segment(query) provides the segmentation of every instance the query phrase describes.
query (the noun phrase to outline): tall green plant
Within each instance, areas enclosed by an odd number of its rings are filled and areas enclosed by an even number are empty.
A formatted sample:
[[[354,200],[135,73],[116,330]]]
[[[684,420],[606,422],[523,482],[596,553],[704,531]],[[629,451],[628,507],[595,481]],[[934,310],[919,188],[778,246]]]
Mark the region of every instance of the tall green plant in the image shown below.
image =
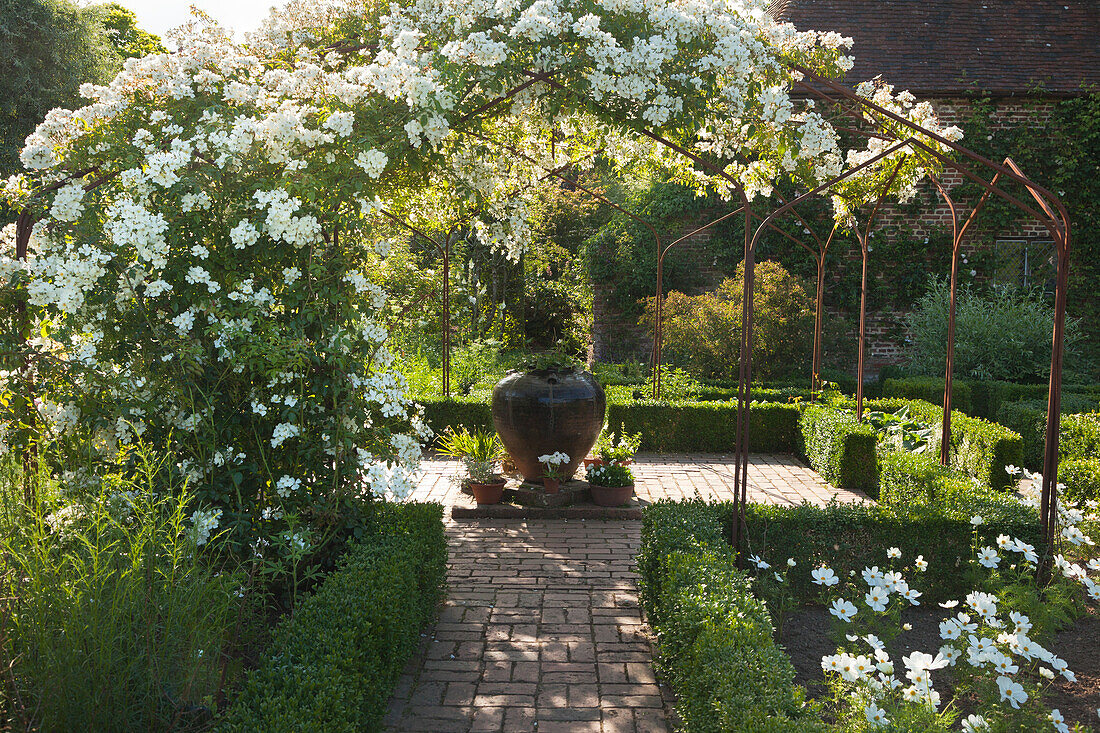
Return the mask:
[[[8,714],[22,726],[44,730],[150,731],[186,728],[211,717],[224,679],[222,655],[237,620],[245,579],[240,571],[219,571],[206,561],[213,539],[202,527],[202,512],[188,504],[187,493],[159,494],[151,490],[166,459],[139,453],[134,480],[116,476],[104,480],[101,493],[84,502],[62,505],[51,512],[25,510],[0,543],[5,565],[2,578],[4,653],[12,671]]]
[[[664,354],[669,362],[703,378],[736,379],[739,361],[744,275],[744,263],[738,265],[736,277],[724,280],[716,290],[696,296],[675,292],[669,294],[664,304]],[[789,375],[810,360],[813,335],[812,300],[804,283],[777,262],[765,261],[756,264],[754,293],[753,374],[764,379]],[[640,323],[653,330],[654,298],[649,298]]]
[[[965,285],[957,293],[954,365],[956,376],[1011,381],[1041,381],[1049,370],[1054,309],[1037,294],[994,287],[985,292]],[[910,369],[915,373],[925,375],[942,375],[945,365],[950,294],[948,281],[935,278],[908,321],[911,337],[909,349]],[[1078,321],[1068,318],[1066,332],[1067,361],[1072,362],[1081,334]]]

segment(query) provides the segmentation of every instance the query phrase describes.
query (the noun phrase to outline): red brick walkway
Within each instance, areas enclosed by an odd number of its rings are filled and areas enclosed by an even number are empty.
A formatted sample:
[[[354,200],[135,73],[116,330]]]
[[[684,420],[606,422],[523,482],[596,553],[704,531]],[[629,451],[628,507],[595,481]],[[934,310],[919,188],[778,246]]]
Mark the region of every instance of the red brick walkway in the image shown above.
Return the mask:
[[[712,454],[640,454],[635,467],[637,497],[645,502],[652,502],[662,499],[686,499],[698,495],[707,500],[733,500],[733,456]],[[868,499],[862,492],[835,488],[829,485],[815,472],[790,455],[755,454],[750,456],[748,471],[749,482],[748,501],[753,502],[796,506],[804,500],[823,506],[834,496],[843,503]],[[423,475],[412,498],[417,501],[435,501],[447,506],[454,505],[458,490],[451,479],[460,467],[456,461],[426,459],[423,463]]]
[[[652,668],[650,643],[638,603],[634,560],[640,540],[640,523],[549,520],[525,522],[485,521],[448,525],[450,549],[449,599],[422,658],[413,663],[401,681],[387,719],[388,730],[403,733],[442,731],[457,733],[499,731],[656,733],[669,730],[664,705]]]
[[[634,563],[640,540],[640,522],[483,520],[448,524],[450,550],[449,599],[420,659],[414,660],[401,681],[387,717],[387,729],[393,733],[554,732],[661,733],[669,730],[667,707],[653,674],[650,641],[639,607]],[[711,499],[732,499],[733,457],[713,455],[642,455],[636,463],[637,493],[643,501],[698,496]],[[750,459],[748,500],[778,504],[825,503],[835,494],[842,502],[866,499],[858,492],[834,489],[791,456],[755,455]],[[412,499],[453,505],[458,492],[451,479],[459,466],[453,461],[424,461],[424,474]]]

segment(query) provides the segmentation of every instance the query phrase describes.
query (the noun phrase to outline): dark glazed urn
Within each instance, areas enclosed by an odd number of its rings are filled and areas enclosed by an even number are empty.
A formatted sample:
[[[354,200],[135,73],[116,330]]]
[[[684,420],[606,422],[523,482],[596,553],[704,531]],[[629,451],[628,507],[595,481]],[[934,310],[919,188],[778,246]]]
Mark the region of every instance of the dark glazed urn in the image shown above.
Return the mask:
[[[492,413],[494,427],[519,470],[527,480],[539,481],[543,468],[537,458],[561,450],[570,456],[570,463],[565,467],[566,475],[571,476],[595,442],[603,426],[606,404],[604,391],[591,373],[573,369],[510,372],[493,388]]]

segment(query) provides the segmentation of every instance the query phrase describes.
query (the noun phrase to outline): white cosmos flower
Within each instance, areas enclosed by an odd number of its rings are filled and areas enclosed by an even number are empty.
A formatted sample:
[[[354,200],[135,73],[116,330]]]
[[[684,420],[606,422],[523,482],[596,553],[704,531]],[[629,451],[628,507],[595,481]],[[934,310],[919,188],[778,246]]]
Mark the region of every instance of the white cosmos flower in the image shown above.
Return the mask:
[[[988,722],[982,715],[972,714],[966,717],[961,723],[962,727],[961,730],[965,733],[982,733],[989,730],[990,726]]]
[[[844,599],[837,599],[833,601],[830,609],[830,613],[842,621],[849,622],[856,614],[858,610],[856,606]]]
[[[881,612],[885,611],[885,606],[889,601],[889,594],[887,590],[880,586],[873,586],[865,596],[865,602],[871,609],[877,612]]]
[[[979,564],[987,568],[996,568],[999,564],[1000,560],[1000,556],[994,548],[986,546],[987,547],[982,547],[977,556]]]
[[[882,727],[888,724],[889,720],[886,716],[885,711],[872,703],[865,708],[865,716],[868,722],[874,727]]]
[[[1018,709],[1020,704],[1027,701],[1028,696],[1022,685],[1004,676],[999,676],[996,681],[1000,694],[1000,699],[1007,702],[1014,708]]]

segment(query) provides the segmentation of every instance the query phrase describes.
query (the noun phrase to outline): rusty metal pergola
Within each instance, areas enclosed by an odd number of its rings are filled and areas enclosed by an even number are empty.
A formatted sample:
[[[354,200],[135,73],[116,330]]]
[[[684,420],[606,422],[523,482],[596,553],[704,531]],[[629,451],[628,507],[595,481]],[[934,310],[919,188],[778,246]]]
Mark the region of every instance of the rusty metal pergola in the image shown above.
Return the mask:
[[[754,210],[741,184],[714,162],[670,140],[631,117],[620,121],[629,129],[669,149],[727,183],[736,193],[741,205],[667,245],[653,225],[564,175],[564,170],[548,170],[545,177],[556,177],[611,205],[648,228],[655,240],[657,275],[653,348],[652,397],[660,397],[661,379],[663,272],[664,257],[673,247],[697,233],[740,213],[745,217],[744,261],[745,265],[735,446],[735,491],[737,499],[731,539],[742,561],[745,538],[744,520],[748,481],[747,471],[750,442],[749,407],[751,396],[755,251],[765,230],[779,233],[796,242],[817,260],[817,295],[812,387],[815,395],[819,384],[825,258],[836,228],[824,240],[805,225],[818,247],[812,248],[774,225],[775,218],[787,214],[800,218],[795,208],[810,197],[826,193],[834,186],[896,152],[919,150],[945,168],[978,185],[984,192],[964,223],[959,225],[959,209],[938,178],[932,181],[951,211],[953,229],[951,292],[940,461],[950,462],[950,428],[957,263],[961,242],[990,196],[995,195],[1047,226],[1056,245],[1058,258],[1040,518],[1045,542],[1051,544],[1056,536],[1057,504],[1057,467],[1066,302],[1071,235],[1068,213],[1054,194],[1030,180],[1010,158],[999,165],[860,96],[852,90],[793,62],[787,66],[799,76],[795,84],[802,92],[843,110],[859,123],[868,115],[876,115],[909,132],[904,136],[856,127],[846,132],[883,140],[888,146],[875,157],[808,192],[787,201],[764,216]],[[859,357],[857,367],[857,412],[862,414],[866,325],[868,238],[881,205],[901,165],[900,161],[856,235],[862,251],[862,270]],[[453,129],[464,132],[462,123],[505,102],[531,86],[542,83],[591,107],[596,101],[559,81],[557,71],[525,71],[526,80],[464,116]],[[453,226],[443,243],[390,212],[381,212],[391,221],[432,243],[442,256],[445,282],[442,296],[445,348],[444,390],[449,393],[449,299],[447,283]],[[25,260],[34,218],[24,209],[17,222],[16,258]],[[1022,185],[1038,208],[1032,206],[1004,189],[1002,181]],[[96,171],[76,171],[68,178],[39,192],[38,196]],[[27,466],[34,466],[33,446],[23,455]],[[923,141],[922,137],[950,151],[950,155]],[[105,180],[103,176],[85,185],[93,188]],[[993,173],[988,182],[979,174]],[[25,303],[20,311],[25,319]]]

